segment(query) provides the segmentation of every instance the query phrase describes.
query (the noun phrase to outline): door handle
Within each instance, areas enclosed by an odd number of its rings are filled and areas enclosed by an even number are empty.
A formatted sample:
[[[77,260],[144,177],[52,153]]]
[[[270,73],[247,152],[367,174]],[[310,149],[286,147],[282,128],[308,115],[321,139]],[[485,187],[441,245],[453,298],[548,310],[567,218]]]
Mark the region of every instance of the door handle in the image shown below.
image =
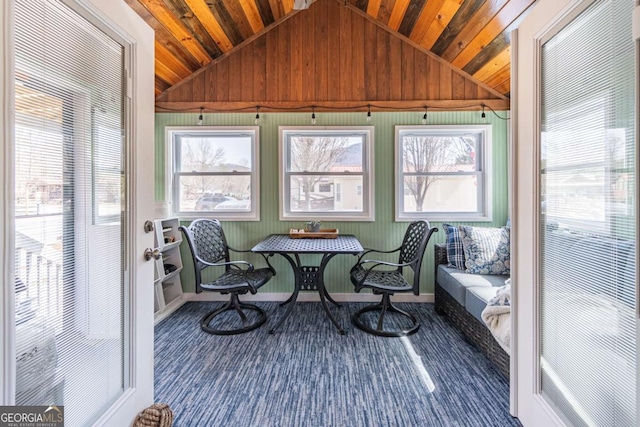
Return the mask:
[[[144,224],[144,229],[145,233],[149,233],[154,231],[155,228],[154,223],[154,222],[150,220],[146,220]]]
[[[148,261],[152,259],[152,258],[157,260],[161,258],[162,256],[160,250],[156,248],[157,249],[146,248],[144,252],[144,257],[146,261]]]

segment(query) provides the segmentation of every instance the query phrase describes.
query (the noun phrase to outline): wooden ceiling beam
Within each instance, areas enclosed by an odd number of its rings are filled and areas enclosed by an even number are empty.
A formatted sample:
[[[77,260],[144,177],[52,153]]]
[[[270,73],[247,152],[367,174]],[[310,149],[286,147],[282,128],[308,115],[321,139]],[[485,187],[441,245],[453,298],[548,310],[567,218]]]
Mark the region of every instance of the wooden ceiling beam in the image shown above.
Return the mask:
[[[452,60],[466,47],[469,42],[475,38],[484,27],[504,6],[510,0],[488,0],[482,6],[458,33],[453,40],[447,42],[438,40],[431,50],[448,61]]]
[[[203,25],[196,14],[193,12],[184,0],[164,0],[166,5],[189,30],[194,38],[202,45],[211,57],[212,59],[220,56],[223,52],[216,40],[214,40],[209,32]]]
[[[167,82],[171,85],[174,85],[182,80],[183,78],[174,72],[172,69],[161,62],[156,58],[155,61],[155,74],[163,80]]]
[[[204,0],[185,0],[188,6],[199,19],[202,25],[216,42],[222,52],[225,53],[233,48],[233,44],[229,39],[219,23],[213,15]]]
[[[511,62],[511,48],[510,46],[506,48],[489,62],[484,65],[481,69],[476,72],[473,76],[479,80],[485,81],[499,70],[503,68]]]
[[[510,93],[510,78],[509,78],[497,86],[496,85],[496,90],[499,90],[503,92],[504,93]]]
[[[185,64],[193,71],[198,69],[202,66],[197,59],[182,45],[180,41],[175,38],[173,34],[166,29],[138,0],[125,0],[129,6],[151,26],[154,30],[156,43],[160,44],[166,48],[172,55]]]
[[[436,15],[436,19],[432,22],[421,41],[419,43],[427,49],[431,50],[431,48],[448,26],[451,21],[456,15],[456,14],[461,7],[460,2],[462,0],[446,0]],[[467,0],[467,3],[473,0]]]
[[[462,31],[479,11],[487,4],[487,0],[466,0],[459,8],[456,14],[444,30],[429,48],[440,57],[445,46],[449,46],[456,36],[458,34]]]
[[[487,78],[484,82],[488,85],[494,88],[501,84],[506,80],[510,79],[510,74],[511,62],[497,71],[492,75]]]
[[[284,14],[286,15],[292,12],[293,10],[294,0],[281,0],[283,5]]]
[[[389,20],[388,25],[392,30],[397,31],[400,25],[409,5],[409,0],[396,0]]]
[[[159,89],[160,93],[161,93],[168,89],[171,85],[160,78],[156,75],[155,78],[155,85],[156,89]]]
[[[193,35],[184,25],[166,6],[162,0],[137,0],[154,16],[198,61],[202,65],[209,63],[213,59],[207,51],[193,36]]]
[[[244,39],[250,37],[255,33],[239,0],[222,0],[234,23],[240,33]]]
[[[272,14],[276,22],[282,18],[285,14],[283,6],[280,0],[269,0],[269,3],[271,8]]]
[[[451,62],[455,67],[463,68],[487,46],[495,38],[507,29],[516,27],[522,18],[524,13],[535,0],[511,0],[500,11],[464,49]]]
[[[429,7],[423,9],[414,26],[409,36],[409,38],[417,43],[420,43],[429,28],[436,17],[438,12],[446,0],[433,0],[429,3]]]
[[[155,44],[155,59],[166,65],[170,68],[183,79],[187,77],[196,70],[191,69],[170,52],[164,45],[160,43],[156,39]]]
[[[369,0],[367,6],[366,12],[371,16],[374,18],[377,18],[381,3],[381,0]]]
[[[257,3],[253,0],[239,0],[241,6],[254,34],[263,29],[265,25],[262,19]]]
[[[409,0],[410,3],[399,27],[398,32],[406,37],[409,37],[414,28],[416,23],[426,4],[426,0]]]
[[[511,45],[511,31],[509,28],[496,37],[475,56],[463,69],[466,72],[472,75],[476,73],[498,55]]]
[[[377,17],[378,20],[384,24],[387,25],[390,19],[391,14],[394,8],[395,0],[382,0],[380,6]]]
[[[241,43],[243,41],[243,37],[233,20],[230,13],[222,1],[217,1],[207,0],[207,6],[213,16],[234,47]]]
[[[318,102],[314,103],[297,101],[288,101],[265,103],[247,101],[229,102],[172,102],[166,101],[156,102],[156,112],[169,112],[173,111],[188,112],[198,112],[201,107],[207,112],[240,112],[255,113],[257,105],[261,112],[309,112],[313,111],[318,112],[367,112],[369,108],[373,112],[406,111],[423,112],[426,105],[430,111],[480,111],[483,105],[497,111],[510,109],[510,103],[508,99],[478,99],[476,100],[446,100],[424,101],[360,101],[354,102],[348,101]]]
[[[268,0],[254,0],[258,10],[264,27],[271,25],[275,20]],[[250,1],[252,0],[247,0]]]
[[[368,6],[368,0],[349,0],[354,6],[358,8],[364,12],[366,12],[366,10]],[[408,1],[410,0],[406,0]]]

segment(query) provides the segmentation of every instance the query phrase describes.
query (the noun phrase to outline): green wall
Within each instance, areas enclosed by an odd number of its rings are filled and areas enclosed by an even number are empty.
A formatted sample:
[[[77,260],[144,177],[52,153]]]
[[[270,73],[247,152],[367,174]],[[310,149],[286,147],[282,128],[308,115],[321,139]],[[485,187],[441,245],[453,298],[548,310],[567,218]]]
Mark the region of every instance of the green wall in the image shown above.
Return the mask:
[[[392,249],[400,245],[407,223],[394,223],[394,125],[420,125],[423,112],[373,112],[370,124],[366,120],[366,113],[316,113],[318,126],[375,126],[375,222],[323,222],[323,227],[338,228],[341,233],[356,234],[365,248]],[[278,218],[278,126],[310,126],[310,113],[261,113],[260,118],[260,140],[261,222],[223,222],[225,233],[231,246],[240,249],[249,249],[267,235],[273,233],[286,233],[292,227],[301,227],[301,222],[281,222]],[[493,223],[468,223],[483,226],[500,226],[506,223],[508,212],[507,166],[508,122],[488,112],[485,122],[493,127]],[[155,165],[156,177],[155,200],[160,201],[164,200],[165,142],[165,126],[192,126],[196,124],[198,113],[157,113],[155,124]],[[334,258],[330,263],[325,276],[329,292],[345,293],[353,292],[348,273],[357,258],[344,255]],[[276,256],[271,261],[278,274],[259,292],[291,292],[293,285],[293,275],[290,267],[282,257]],[[432,236],[423,264],[421,283],[421,293],[433,293],[434,286],[433,243],[443,243],[445,236],[440,223],[431,223],[441,230]],[[478,111],[472,112],[429,112],[428,124],[474,124],[485,123]],[[204,114],[204,125],[237,126],[254,126],[255,113],[220,113],[216,114]],[[181,248],[184,267],[181,277],[185,292],[194,292],[194,276],[188,247],[185,242]],[[251,255],[249,259],[259,265],[264,264],[259,256]],[[319,258],[309,256],[308,261],[316,266],[319,262]],[[508,113],[500,110],[499,115],[505,117]]]

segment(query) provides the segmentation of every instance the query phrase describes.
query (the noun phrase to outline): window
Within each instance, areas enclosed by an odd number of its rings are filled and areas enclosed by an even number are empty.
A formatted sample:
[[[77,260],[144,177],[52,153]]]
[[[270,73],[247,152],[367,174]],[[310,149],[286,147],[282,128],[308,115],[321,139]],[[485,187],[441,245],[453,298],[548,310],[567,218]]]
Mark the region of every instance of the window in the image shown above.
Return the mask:
[[[373,127],[315,127],[280,128],[280,189],[280,219],[311,219],[354,221],[374,221],[373,170]]]
[[[624,221],[633,215],[633,190],[630,184],[633,171],[634,144],[629,132],[626,128],[609,127],[610,99],[601,93],[577,105],[571,106],[561,105],[558,112],[551,112],[545,116],[545,127],[541,135],[542,152],[541,157],[543,166],[541,180],[541,211],[547,222],[556,227],[605,235],[614,235],[619,232]]]
[[[259,127],[199,127],[195,128],[175,127],[167,127],[168,163],[171,173],[167,174],[169,179],[165,186],[171,194],[166,200],[171,200],[173,213],[181,218],[213,217],[223,220],[259,221],[259,170],[258,149]]]
[[[419,218],[441,221],[491,221],[491,125],[457,125],[453,126],[396,126],[396,221],[409,221]]]

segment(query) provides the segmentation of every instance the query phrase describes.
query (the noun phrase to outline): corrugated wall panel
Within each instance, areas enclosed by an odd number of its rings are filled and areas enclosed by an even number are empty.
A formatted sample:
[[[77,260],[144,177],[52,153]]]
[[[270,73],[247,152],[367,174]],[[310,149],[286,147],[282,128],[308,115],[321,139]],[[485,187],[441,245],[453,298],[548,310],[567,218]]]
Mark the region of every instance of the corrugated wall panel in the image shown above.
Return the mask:
[[[394,205],[394,125],[420,125],[423,112],[373,112],[371,124],[366,121],[366,113],[316,113],[318,126],[375,126],[375,222],[324,222],[327,227],[340,229],[341,233],[355,234],[366,248],[391,249],[400,245],[407,223],[393,221]],[[290,228],[302,226],[299,222],[282,222],[278,220],[278,126],[310,126],[310,113],[262,113],[260,118],[261,222],[224,222],[226,236],[232,246],[242,249],[249,249],[269,233],[287,233]],[[506,223],[508,212],[507,166],[508,122],[488,113],[485,122],[493,126],[493,162],[494,174],[493,223],[468,223],[480,226],[500,226]],[[194,126],[197,121],[198,113],[157,113],[155,127],[156,153],[156,183],[155,196],[157,201],[164,200],[165,158],[165,126]],[[330,292],[344,293],[353,292],[348,273],[356,257],[344,255],[333,258],[326,272],[327,285]],[[429,112],[428,124],[480,124],[485,123],[478,112]],[[290,266],[280,257],[275,257],[273,264],[279,273],[260,292],[291,292],[293,284],[293,277]],[[432,237],[424,261],[421,280],[421,293],[434,293],[433,244],[444,242],[444,231],[441,230]],[[237,126],[254,126],[255,113],[224,114],[204,114],[204,125]],[[185,292],[194,292],[194,279],[188,247],[184,244],[182,248],[184,267],[181,277]],[[252,260],[260,264],[260,257],[254,256]],[[508,112],[500,111],[499,116],[506,117]],[[432,223],[440,229],[442,223]],[[313,259],[314,266],[320,259]]]

